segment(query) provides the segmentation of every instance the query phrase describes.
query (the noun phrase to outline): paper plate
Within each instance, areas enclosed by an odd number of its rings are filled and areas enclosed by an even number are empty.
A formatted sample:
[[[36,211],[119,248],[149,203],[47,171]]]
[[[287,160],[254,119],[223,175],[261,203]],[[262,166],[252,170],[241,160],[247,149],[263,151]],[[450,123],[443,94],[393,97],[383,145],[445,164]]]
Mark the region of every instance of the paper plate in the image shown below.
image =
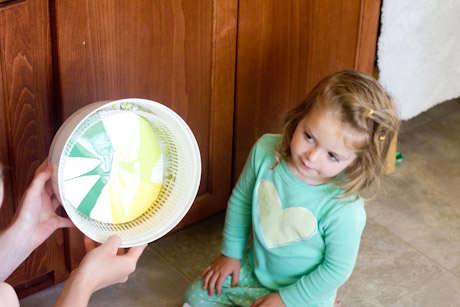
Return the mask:
[[[190,208],[197,193],[201,174],[201,163],[199,150],[196,140],[187,124],[173,111],[161,104],[143,99],[125,99],[121,100],[97,102],[80,109],[65,121],[56,134],[50,148],[49,161],[55,168],[52,181],[55,192],[72,221],[85,235],[98,242],[105,242],[110,235],[117,234],[122,238],[122,247],[128,247],[151,242],[159,238],[176,226]]]

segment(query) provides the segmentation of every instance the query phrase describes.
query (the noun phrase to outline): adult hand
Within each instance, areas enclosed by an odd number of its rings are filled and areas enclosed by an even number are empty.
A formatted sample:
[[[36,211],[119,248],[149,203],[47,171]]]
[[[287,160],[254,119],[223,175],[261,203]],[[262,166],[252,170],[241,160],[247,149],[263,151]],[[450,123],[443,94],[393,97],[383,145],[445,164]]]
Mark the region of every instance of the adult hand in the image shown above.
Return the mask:
[[[254,301],[251,307],[285,307],[285,305],[281,298],[280,294],[278,293],[273,293],[264,296]]]
[[[85,247],[86,253],[88,253],[92,250],[102,245],[99,243],[84,235],[83,238],[84,245]],[[125,254],[128,250],[127,248],[119,248],[117,252],[117,255],[121,255]]]
[[[53,167],[48,165],[47,158],[37,169],[33,180],[25,192],[21,200],[18,208],[12,221],[0,234],[0,257],[2,264],[0,267],[0,281],[5,280],[28,256],[52,234],[56,229],[66,227],[73,227],[73,223],[68,218],[64,218],[55,213],[60,204],[55,196],[49,180],[53,172]]]
[[[44,242],[56,229],[74,226],[70,219],[59,216],[56,212],[57,208],[61,205],[57,199],[51,184],[50,179],[54,170],[52,165],[48,165],[48,159],[46,159],[38,168],[35,173],[35,177],[22,197],[18,210],[12,223],[18,226],[22,235],[23,249],[32,251]]]
[[[208,289],[208,294],[211,296],[215,288],[217,293],[219,296],[222,290],[222,286],[226,278],[232,273],[232,281],[231,285],[235,286],[239,283],[240,264],[240,260],[238,259],[228,257],[224,255],[220,255],[219,257],[215,259],[213,263],[206,268],[200,275],[200,279],[204,279],[203,286],[203,290]]]
[[[107,240],[107,242],[98,247],[91,250],[83,259],[77,270],[77,274],[82,274],[90,279],[88,282],[92,287],[93,292],[113,284],[126,282],[130,274],[135,270],[137,261],[148,244],[145,244],[130,248],[126,254],[122,255],[117,255],[118,249],[121,243],[120,236],[114,235]]]
[[[118,283],[122,283],[127,281],[128,277],[135,269],[138,260],[147,245],[146,244],[130,248],[126,254],[122,255],[116,255],[121,242],[120,236],[114,235],[109,238],[107,242],[98,247],[91,250],[83,259],[79,267],[72,272],[70,277],[64,286],[57,302],[55,306],[67,306],[68,304],[74,306],[86,306],[92,293],[105,287]]]

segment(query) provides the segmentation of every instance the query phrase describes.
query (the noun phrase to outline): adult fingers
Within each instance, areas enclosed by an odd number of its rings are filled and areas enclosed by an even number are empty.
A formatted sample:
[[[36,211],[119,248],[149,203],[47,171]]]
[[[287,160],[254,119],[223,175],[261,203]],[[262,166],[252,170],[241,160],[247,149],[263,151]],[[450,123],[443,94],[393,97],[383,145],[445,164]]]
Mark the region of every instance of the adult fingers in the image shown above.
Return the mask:
[[[46,192],[50,195],[53,195],[54,193],[54,188],[53,190],[51,182],[49,179],[45,184],[45,188]]]
[[[144,245],[134,246],[136,247],[131,247],[127,253],[126,256],[133,259],[137,261],[138,258],[140,257],[147,246],[147,244],[142,244]]]
[[[55,211],[56,213],[56,211],[61,205],[61,204],[55,195],[51,196],[51,201],[54,213]]]
[[[74,228],[75,226],[72,221],[68,218],[66,218],[58,216],[57,221],[58,221],[57,228],[57,229],[62,228]]]
[[[41,191],[44,187],[46,182],[50,179],[53,172],[53,167],[52,165],[48,165],[45,169],[39,172],[37,171],[35,176],[30,186],[31,189],[37,191]]]
[[[48,164],[48,156],[40,165],[36,170],[35,175],[36,175],[41,172],[45,170],[47,168]]]

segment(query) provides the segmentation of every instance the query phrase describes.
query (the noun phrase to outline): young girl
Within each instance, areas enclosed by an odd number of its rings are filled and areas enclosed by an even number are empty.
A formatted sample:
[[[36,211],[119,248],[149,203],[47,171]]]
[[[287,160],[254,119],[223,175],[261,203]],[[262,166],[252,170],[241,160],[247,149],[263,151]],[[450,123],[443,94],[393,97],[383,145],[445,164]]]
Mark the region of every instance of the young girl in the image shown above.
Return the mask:
[[[337,290],[351,275],[357,257],[360,241],[366,218],[363,201],[363,192],[372,197],[378,186],[383,170],[384,159],[391,141],[397,131],[399,123],[392,99],[373,78],[355,71],[346,71],[333,74],[320,81],[306,99],[288,113],[282,135],[267,134],[261,137],[254,146],[228,203],[221,254],[188,289],[184,297],[185,305],[198,306],[333,306]],[[249,248],[245,248],[252,228],[252,237]]]

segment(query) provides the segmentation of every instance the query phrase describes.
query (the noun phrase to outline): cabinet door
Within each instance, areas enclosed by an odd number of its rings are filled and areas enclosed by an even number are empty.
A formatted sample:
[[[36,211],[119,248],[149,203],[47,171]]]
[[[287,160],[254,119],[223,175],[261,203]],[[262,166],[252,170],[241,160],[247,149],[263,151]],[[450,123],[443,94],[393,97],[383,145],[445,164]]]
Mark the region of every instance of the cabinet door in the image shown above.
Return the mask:
[[[280,133],[283,113],[303,98],[322,77],[336,71],[346,69],[357,69],[372,74],[376,45],[380,6],[380,0],[358,0],[340,1],[332,0],[310,1],[297,0],[287,1],[245,0],[239,2],[237,66],[235,108],[234,149],[233,172],[236,180],[241,171],[252,145],[263,134],[268,132]]]
[[[183,227],[224,209],[230,191],[235,62],[237,1],[229,0],[220,1],[206,0],[195,1],[163,0],[148,1],[138,0],[125,1],[109,0],[77,0],[73,1],[55,1],[52,8],[53,32],[55,36],[54,54],[58,100],[61,121],[83,106],[96,101],[134,97],[153,100],[168,106],[180,115],[190,126],[197,139],[202,159],[202,177],[197,199],[188,214],[178,227]],[[82,255],[81,236],[76,232],[71,232],[70,239],[72,267],[77,264]]]
[[[0,230],[10,223],[22,195],[34,176],[35,170],[47,155],[48,149],[54,129],[50,96],[51,90],[51,59],[50,36],[48,18],[48,2],[40,0],[30,0],[26,1],[10,1],[0,4],[0,150],[1,163],[5,166],[5,196],[3,206],[0,213]],[[64,279],[69,275],[65,265],[63,234],[62,230],[57,232],[44,243],[8,278],[7,282],[15,286],[21,296],[26,292],[20,291],[40,283],[51,284]]]

